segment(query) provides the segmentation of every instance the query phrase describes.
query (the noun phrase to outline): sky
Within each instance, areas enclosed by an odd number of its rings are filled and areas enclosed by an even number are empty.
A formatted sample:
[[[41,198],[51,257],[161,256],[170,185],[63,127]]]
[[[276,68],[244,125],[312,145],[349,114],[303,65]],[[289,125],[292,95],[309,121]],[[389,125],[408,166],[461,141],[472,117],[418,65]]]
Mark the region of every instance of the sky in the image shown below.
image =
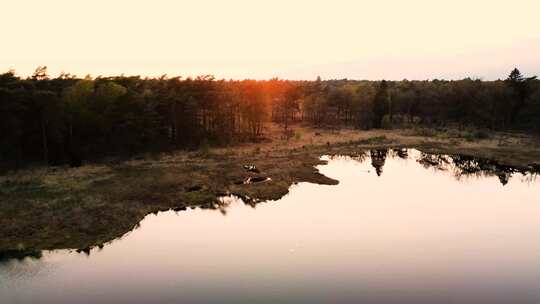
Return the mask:
[[[20,77],[30,74],[38,65],[46,65],[53,76],[63,71],[78,75],[129,75],[158,76],[163,74],[185,76],[214,75],[218,78],[244,78],[265,79],[276,77],[288,79],[315,79],[318,75],[325,79],[345,78],[354,79],[458,79],[470,77],[488,80],[506,77],[512,68],[517,67],[526,75],[540,75],[540,24],[538,20],[540,0],[497,1],[469,0],[440,1],[436,0],[357,1],[277,0],[268,1],[250,0],[154,0],[150,1],[128,0],[19,0],[15,1],[1,0],[0,25],[3,30],[0,52],[0,72],[14,69]]]

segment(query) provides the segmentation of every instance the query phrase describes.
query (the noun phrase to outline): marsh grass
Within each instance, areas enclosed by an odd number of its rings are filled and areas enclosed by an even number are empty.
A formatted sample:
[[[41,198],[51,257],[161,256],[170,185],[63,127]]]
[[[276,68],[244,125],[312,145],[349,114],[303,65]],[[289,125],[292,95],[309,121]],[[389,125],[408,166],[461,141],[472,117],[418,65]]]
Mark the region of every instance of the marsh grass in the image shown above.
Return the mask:
[[[416,130],[370,131],[342,130],[338,132],[302,128],[300,139],[285,144],[279,139],[280,129],[266,136],[274,140],[253,144],[242,144],[235,147],[214,148],[201,146],[198,151],[180,151],[161,154],[157,157],[148,157],[87,165],[79,168],[38,168],[12,172],[0,177],[0,250],[35,250],[65,248],[87,248],[105,243],[131,230],[148,213],[172,209],[181,209],[191,206],[216,209],[218,196],[234,194],[245,199],[246,203],[253,204],[260,201],[276,200],[288,193],[291,184],[304,181],[321,184],[334,184],[338,182],[320,174],[314,166],[325,163],[318,158],[325,154],[346,154],[365,149],[401,146],[416,147],[430,151],[454,153],[461,152],[498,159],[503,163],[525,165],[535,162],[540,164],[540,151],[538,141],[534,139],[510,134],[490,134],[486,140],[483,134],[473,134],[474,138],[481,139],[470,142],[448,130]],[[270,177],[271,181],[246,185],[233,182],[256,176]],[[261,171],[260,175],[244,170],[243,164],[254,164]],[[431,136],[410,136],[411,132],[420,132]],[[186,190],[194,187],[199,190],[193,191]],[[502,146],[499,138],[505,138]]]
[[[355,142],[353,141],[348,142],[351,144],[363,144],[370,145],[383,143],[387,143],[389,142],[388,138],[384,135],[380,136],[370,137],[368,138],[359,140]]]
[[[294,137],[296,141],[300,141],[302,137],[302,135],[301,131],[297,130],[295,130]]]

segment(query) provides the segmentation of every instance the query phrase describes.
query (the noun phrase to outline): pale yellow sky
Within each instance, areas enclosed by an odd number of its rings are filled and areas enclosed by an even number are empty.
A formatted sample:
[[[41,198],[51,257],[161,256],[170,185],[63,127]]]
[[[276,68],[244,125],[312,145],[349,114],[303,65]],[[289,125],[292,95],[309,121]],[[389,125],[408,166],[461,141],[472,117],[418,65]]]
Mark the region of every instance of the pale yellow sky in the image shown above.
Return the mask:
[[[381,1],[249,0],[206,0],[188,1],[156,0],[149,1],[127,0],[48,0],[3,0],[0,21],[3,30],[0,52],[0,72],[13,68],[21,75],[29,74],[37,65],[47,65],[53,76],[63,70],[79,75],[139,74],[152,76],[164,74],[186,76],[190,75],[213,74],[220,78],[266,78],[273,77],[314,79],[318,74],[324,78],[389,79],[461,78],[468,76],[490,79],[504,77],[511,68],[518,66],[527,74],[539,74],[540,34],[538,16],[540,0],[497,1],[471,0],[438,1],[434,0]]]

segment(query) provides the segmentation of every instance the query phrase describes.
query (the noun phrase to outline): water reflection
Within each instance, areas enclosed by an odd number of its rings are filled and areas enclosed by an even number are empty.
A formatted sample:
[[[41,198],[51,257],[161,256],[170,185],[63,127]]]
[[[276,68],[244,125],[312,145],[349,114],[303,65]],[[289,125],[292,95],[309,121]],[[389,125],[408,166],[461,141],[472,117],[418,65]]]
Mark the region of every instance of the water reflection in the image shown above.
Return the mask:
[[[324,156],[324,158],[331,160],[351,160],[355,162],[366,162],[368,158],[377,176],[381,177],[387,158],[404,160],[413,159],[424,168],[439,171],[449,172],[459,181],[465,178],[484,178],[495,176],[503,186],[507,185],[513,175],[520,175],[520,182],[530,183],[534,181],[540,172],[540,166],[536,165],[530,165],[527,167],[514,167],[500,164],[496,161],[488,159],[465,155],[452,155],[432,153],[425,152],[413,149],[401,148],[395,149],[378,149],[362,151],[350,156],[340,155]],[[241,202],[253,208],[261,202],[247,197],[239,197],[229,194],[225,194],[214,202],[210,202],[193,208],[198,208],[219,211],[222,215],[227,215],[227,210],[233,202]],[[39,259],[42,255],[41,251],[10,250],[4,251],[0,251],[0,263],[4,263],[11,259],[16,259],[21,260],[27,257],[34,259]],[[78,253],[83,253],[89,255],[92,248],[102,249],[105,244],[100,244],[93,247],[82,248],[75,250]],[[176,212],[187,211],[186,207],[183,206],[178,208],[172,210]],[[267,181],[272,180],[266,177],[253,182]],[[136,225],[134,231],[140,226]],[[158,214],[157,210],[154,214]]]
[[[40,259],[21,258],[0,264],[0,303],[66,303],[156,303],[499,303],[540,303],[540,242],[536,242],[540,229],[539,185],[535,177],[538,171],[527,168],[509,168],[490,161],[460,156],[436,155],[413,150],[390,149],[361,152],[351,157],[342,156],[326,157],[330,163],[319,167],[320,172],[341,182],[334,186],[301,183],[291,188],[290,194],[277,201],[248,205],[240,198],[229,196],[202,208],[172,211],[146,216],[138,229],[102,247],[77,252],[59,251],[39,253]],[[501,172],[509,175],[504,184],[500,179]]]
[[[385,162],[388,153],[388,149],[381,149],[379,150],[371,150],[370,153],[371,160],[371,164],[374,168],[378,176],[381,176]]]
[[[525,168],[514,167],[501,164],[492,160],[463,155],[455,155],[451,156],[447,155],[439,155],[422,152],[418,161],[426,167],[432,167],[441,170],[451,171],[458,180],[465,176],[470,177],[472,176],[480,178],[484,177],[497,176],[502,186],[507,185],[511,177],[516,174],[526,178],[523,180],[529,182],[535,179],[540,171],[535,166],[531,165]]]
[[[21,261],[25,259],[26,258],[36,259],[40,259],[42,256],[42,251],[35,251],[15,250],[3,250],[5,251],[0,251],[0,265],[4,263],[6,263],[11,260],[17,260]]]
[[[382,175],[385,164],[387,158],[409,159],[411,154],[414,159],[425,168],[451,172],[459,181],[464,177],[474,177],[481,178],[493,176],[497,176],[500,182],[504,187],[514,175],[518,174],[523,182],[532,182],[540,172],[540,166],[532,164],[526,167],[515,167],[501,164],[493,160],[466,155],[450,155],[424,152],[413,149],[399,148],[401,149],[379,149],[356,153],[354,156],[345,156],[355,161],[363,162],[369,157],[371,165],[378,177]],[[329,159],[338,159],[344,157],[337,155],[335,156],[325,156]]]

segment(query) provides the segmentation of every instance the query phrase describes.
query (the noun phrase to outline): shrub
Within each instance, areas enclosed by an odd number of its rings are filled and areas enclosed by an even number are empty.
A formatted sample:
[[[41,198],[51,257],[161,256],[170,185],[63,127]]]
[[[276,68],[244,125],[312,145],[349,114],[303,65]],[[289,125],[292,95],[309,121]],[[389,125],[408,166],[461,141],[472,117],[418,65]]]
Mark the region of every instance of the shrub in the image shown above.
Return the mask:
[[[358,139],[357,144],[373,144],[386,142],[387,140],[386,136],[383,135],[383,136],[370,137],[366,139],[359,140]]]
[[[389,115],[384,115],[381,121],[381,128],[386,129],[392,129],[392,123],[390,119]]]
[[[410,135],[414,136],[431,137],[435,137],[437,136],[437,132],[433,129],[420,127],[421,128],[414,128],[410,133]]]
[[[490,138],[490,134],[488,132],[481,130],[474,132],[474,137],[478,139],[486,139]]]
[[[297,141],[301,139],[302,135],[301,132],[297,131],[295,131],[295,135],[294,136]]]
[[[199,150],[201,154],[208,154],[210,149],[210,146],[208,141],[206,138],[202,140],[199,146]]]

